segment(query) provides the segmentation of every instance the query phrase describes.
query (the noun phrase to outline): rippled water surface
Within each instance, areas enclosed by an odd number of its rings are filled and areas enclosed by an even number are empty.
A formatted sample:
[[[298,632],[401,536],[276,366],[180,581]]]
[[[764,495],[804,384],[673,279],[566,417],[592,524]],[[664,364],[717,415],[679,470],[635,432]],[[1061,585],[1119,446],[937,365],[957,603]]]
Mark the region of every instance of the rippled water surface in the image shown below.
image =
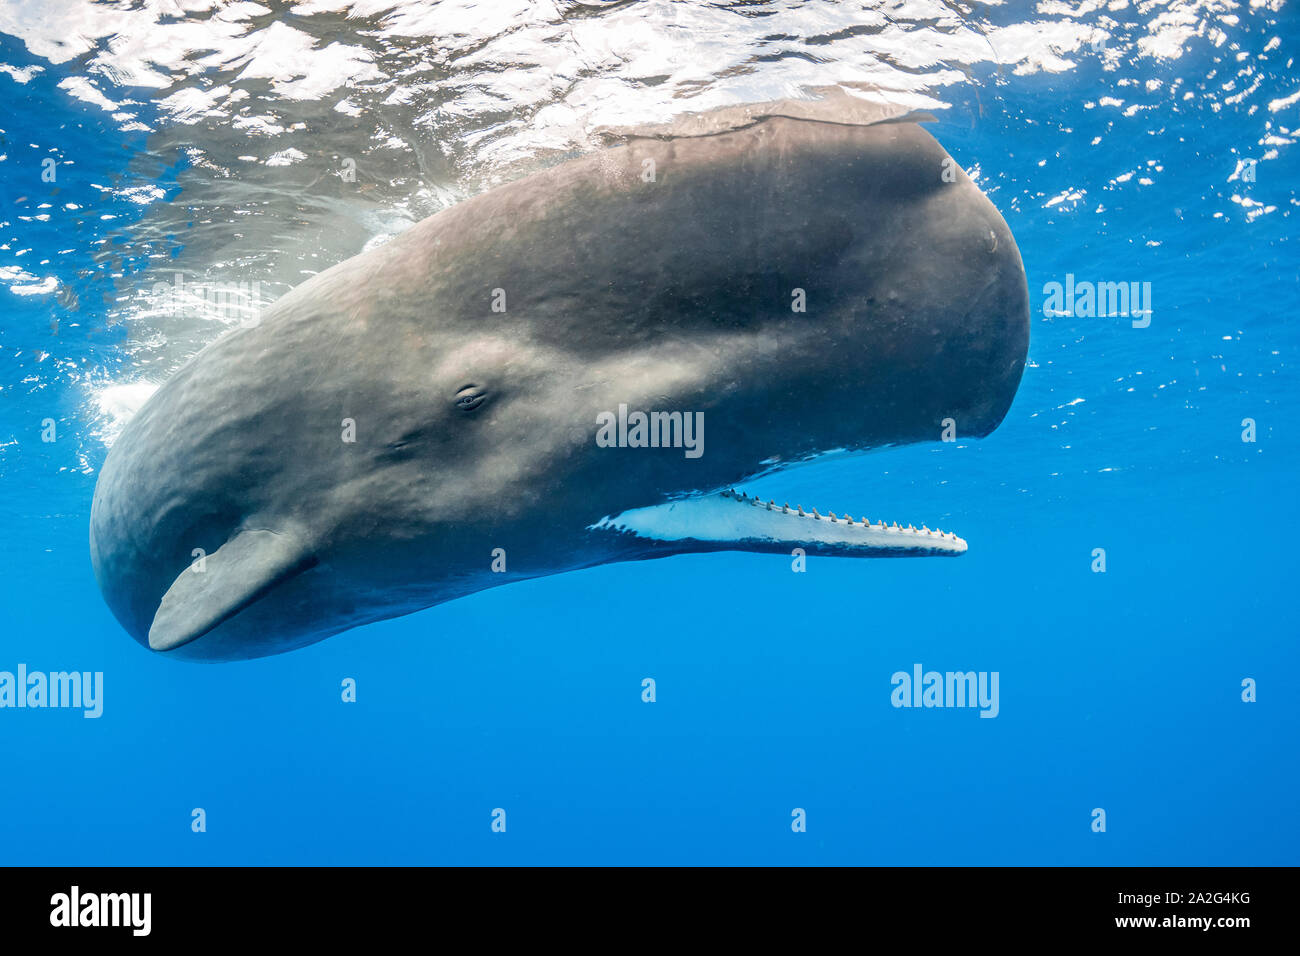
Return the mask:
[[[0,0],[0,519],[0,667],[104,672],[105,714],[0,710],[7,784],[0,798],[0,841],[12,862],[477,862],[1296,863],[1297,634],[1291,607],[1296,473],[1296,127],[1300,125],[1297,13],[1281,0],[1039,3],[633,2],[91,2]],[[933,113],[930,130],[988,194],[1015,233],[1028,271],[1033,325],[1028,370],[1011,414],[990,438],[830,461],[754,483],[759,494],[868,504],[872,513],[929,516],[972,541],[960,562],[822,561],[796,577],[782,558],[716,554],[610,567],[511,586],[347,634],[287,656],[230,666],[185,666],[149,655],[122,632],[99,598],[84,544],[95,475],[114,436],[155,387],[240,316],[193,289],[242,287],[255,310],[312,275],[471,195],[599,146],[602,131],[738,102],[804,97],[829,87]],[[892,709],[889,676],[914,665],[1001,673],[1000,716]],[[1045,311],[1047,283],[1075,280],[1150,282],[1151,325]],[[190,832],[191,809],[204,806],[213,822],[207,834]],[[493,807],[512,814],[507,835],[489,832]],[[808,833],[790,832],[792,807],[808,809]],[[358,703],[339,702],[342,678],[358,680]],[[654,706],[639,699],[644,676],[659,681]],[[1108,811],[1107,833],[1090,829],[1096,807]],[[1091,572],[1095,548],[1107,550],[1107,573]],[[1258,701],[1241,701],[1244,679],[1258,683]]]

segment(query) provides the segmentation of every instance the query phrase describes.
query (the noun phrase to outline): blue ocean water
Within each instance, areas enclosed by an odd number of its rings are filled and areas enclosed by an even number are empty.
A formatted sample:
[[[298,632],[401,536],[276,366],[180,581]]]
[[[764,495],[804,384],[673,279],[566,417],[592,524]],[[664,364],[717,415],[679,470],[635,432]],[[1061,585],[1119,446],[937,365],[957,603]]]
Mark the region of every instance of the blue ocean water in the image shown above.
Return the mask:
[[[103,716],[73,710],[0,708],[0,862],[23,864],[465,863],[472,864],[1296,864],[1300,662],[1291,591],[1296,533],[1295,249],[1300,30],[1291,6],[1205,1],[1077,9],[1054,3],[950,7],[921,4],[364,4],[236,5],[135,23],[130,5],[5,3],[0,9],[0,280],[0,670],[103,672]],[[581,144],[577,121],[737,97],[880,76],[934,108],[932,132],[992,198],[1018,239],[1034,309],[1028,369],[1007,420],[987,439],[893,449],[768,476],[746,490],[952,527],[971,543],[961,560],[811,560],[801,575],[782,556],[715,554],[612,566],[502,587],[273,658],[221,665],[182,664],[144,650],[123,632],[100,598],[86,548],[94,479],[134,389],[155,383],[222,329],[202,316],[158,317],[138,294],[175,268],[264,278],[269,296],[450,202]],[[892,674],[924,670],[998,672],[999,711],[892,707]],[[1151,321],[1043,314],[1046,284],[1078,281],[1151,283]],[[355,202],[318,174],[351,150],[386,166],[374,189]],[[583,52],[581,65],[547,59],[557,37]],[[528,79],[539,72],[562,77],[538,102]],[[223,62],[205,28],[245,52]],[[619,48],[637,30],[667,44]]]

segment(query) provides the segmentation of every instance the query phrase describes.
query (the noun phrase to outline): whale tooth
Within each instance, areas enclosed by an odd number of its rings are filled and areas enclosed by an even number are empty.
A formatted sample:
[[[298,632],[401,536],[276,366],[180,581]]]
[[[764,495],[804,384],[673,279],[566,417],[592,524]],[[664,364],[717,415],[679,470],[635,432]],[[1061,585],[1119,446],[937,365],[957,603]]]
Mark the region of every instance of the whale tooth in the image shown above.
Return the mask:
[[[815,507],[813,510],[813,516],[817,519],[821,519],[822,516],[820,514]]]
[[[797,505],[797,512],[799,516],[806,516],[803,510],[801,505]]]
[[[901,530],[899,525],[897,521],[895,521],[892,526],[894,530]]]
[[[785,515],[789,513],[789,505],[787,501],[783,506],[782,511]]]
[[[851,515],[845,515],[845,520],[847,524],[852,525],[855,523]]]
[[[832,511],[827,514],[829,514],[829,518],[831,522],[836,522],[837,520],[835,513]]]
[[[769,499],[767,506],[767,510],[774,510],[774,500]]]

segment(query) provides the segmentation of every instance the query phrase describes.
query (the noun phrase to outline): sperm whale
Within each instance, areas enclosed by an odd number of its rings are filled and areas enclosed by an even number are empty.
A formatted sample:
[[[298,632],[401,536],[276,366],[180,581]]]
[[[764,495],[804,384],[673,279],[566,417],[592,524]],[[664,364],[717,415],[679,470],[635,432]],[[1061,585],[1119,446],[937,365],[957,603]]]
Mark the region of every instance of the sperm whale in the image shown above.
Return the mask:
[[[257,324],[233,330],[200,351],[149,399],[116,440],[99,475],[91,513],[90,553],[105,600],[128,633],[151,650],[190,659],[235,660],[289,651],[362,624],[412,612],[504,583],[604,564],[701,551],[738,550],[872,557],[959,555],[968,545],[953,532],[876,514],[872,502],[760,500],[743,483],[833,453],[936,440],[946,426],[971,439],[988,435],[1006,415],[1023,373],[1029,334],[1027,283],[1019,252],[1003,217],[921,123],[927,118],[841,93],[692,114],[670,124],[604,132],[606,147],[472,197],[311,278],[275,302]]]

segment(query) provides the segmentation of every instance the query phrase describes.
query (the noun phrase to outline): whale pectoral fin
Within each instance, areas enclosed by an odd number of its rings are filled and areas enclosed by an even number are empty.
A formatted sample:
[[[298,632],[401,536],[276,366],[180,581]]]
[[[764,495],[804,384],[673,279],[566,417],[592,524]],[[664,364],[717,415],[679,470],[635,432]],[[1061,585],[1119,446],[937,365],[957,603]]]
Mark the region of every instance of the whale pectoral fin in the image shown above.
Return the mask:
[[[164,595],[152,623],[148,636],[149,648],[159,651],[170,650],[200,637],[257,600],[273,588],[315,564],[315,559],[296,535],[265,530],[246,530],[235,535],[216,551],[182,571]]]

